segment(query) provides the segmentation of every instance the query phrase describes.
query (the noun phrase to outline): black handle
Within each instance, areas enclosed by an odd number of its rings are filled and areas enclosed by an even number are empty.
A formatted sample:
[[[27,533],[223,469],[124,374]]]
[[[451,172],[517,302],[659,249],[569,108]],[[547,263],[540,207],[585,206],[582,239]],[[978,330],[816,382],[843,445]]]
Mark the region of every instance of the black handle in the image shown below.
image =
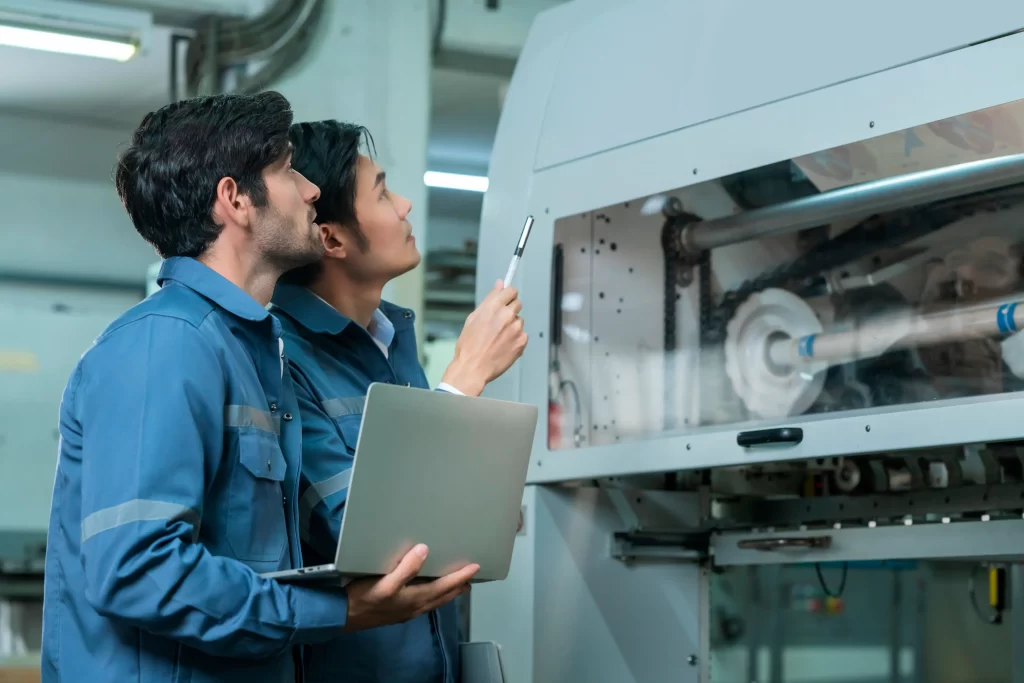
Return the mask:
[[[562,244],[557,244],[554,248],[552,264],[552,286],[551,319],[550,323],[551,345],[557,348],[561,346],[562,336],[562,307],[563,285],[564,252]]]
[[[790,538],[755,539],[739,541],[737,547],[741,549],[748,549],[764,551],[769,551],[793,549],[829,549],[832,545],[832,540],[830,536],[822,536],[818,537]]]
[[[794,446],[802,442],[803,432],[801,428],[787,427],[740,432],[737,436],[737,444],[744,448],[752,448],[762,446]]]

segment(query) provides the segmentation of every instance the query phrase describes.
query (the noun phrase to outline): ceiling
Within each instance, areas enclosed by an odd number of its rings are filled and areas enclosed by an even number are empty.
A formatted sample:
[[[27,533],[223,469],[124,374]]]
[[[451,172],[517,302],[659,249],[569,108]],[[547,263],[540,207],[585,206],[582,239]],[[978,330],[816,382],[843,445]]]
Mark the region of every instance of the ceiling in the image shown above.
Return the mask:
[[[134,128],[145,114],[165,104],[169,96],[170,48],[171,28],[156,26],[153,31],[151,45],[145,53],[125,63],[0,46],[0,111],[34,113],[121,129]],[[507,78],[448,69],[435,69],[432,78],[432,115],[428,157],[431,169],[480,174],[486,173]]]
[[[428,167],[432,170],[480,175],[486,175],[500,112],[501,102],[507,83],[507,78],[439,68],[432,71],[432,108],[428,156]],[[429,197],[431,214],[471,221],[478,221],[482,210],[482,194],[471,192],[431,188]]]
[[[149,112],[165,104],[169,97],[170,47],[172,28],[158,26],[153,29],[151,45],[146,52],[125,63],[0,46],[0,112],[41,115],[47,118],[94,124],[126,134]],[[472,73],[454,68],[435,68],[432,77],[432,103],[430,136],[428,146],[428,167],[433,170],[486,175],[503,97],[508,81],[506,76]],[[430,189],[431,213],[476,221],[480,216],[482,196],[476,193],[436,189]]]
[[[507,81],[506,77],[487,75],[439,68],[432,71],[432,109],[428,161],[433,170],[479,174],[486,174]]]
[[[119,128],[131,128],[138,124],[146,113],[165,104],[169,99],[170,28],[154,27],[151,46],[145,53],[123,63],[106,60],[0,46],[0,109],[15,112],[26,112]]]

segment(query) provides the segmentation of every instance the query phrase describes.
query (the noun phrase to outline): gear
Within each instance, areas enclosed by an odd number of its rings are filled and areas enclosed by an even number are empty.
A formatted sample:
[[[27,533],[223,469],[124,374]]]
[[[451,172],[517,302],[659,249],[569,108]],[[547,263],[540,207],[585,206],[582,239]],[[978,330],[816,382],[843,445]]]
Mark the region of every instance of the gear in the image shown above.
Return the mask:
[[[727,327],[724,347],[726,372],[736,393],[752,413],[761,418],[778,418],[805,412],[814,403],[824,386],[825,373],[809,367],[781,366],[769,360],[768,348],[771,343],[785,338],[794,339],[822,332],[822,325],[809,305],[796,295],[781,289],[767,289],[750,297],[738,307]]]

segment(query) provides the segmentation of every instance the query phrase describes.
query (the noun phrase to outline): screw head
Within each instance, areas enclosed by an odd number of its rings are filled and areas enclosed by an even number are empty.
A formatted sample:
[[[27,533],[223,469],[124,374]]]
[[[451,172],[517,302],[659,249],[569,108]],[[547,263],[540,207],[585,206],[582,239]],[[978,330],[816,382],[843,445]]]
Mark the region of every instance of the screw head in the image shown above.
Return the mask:
[[[698,660],[696,655],[691,654],[687,658],[687,663],[691,666],[696,666]]]

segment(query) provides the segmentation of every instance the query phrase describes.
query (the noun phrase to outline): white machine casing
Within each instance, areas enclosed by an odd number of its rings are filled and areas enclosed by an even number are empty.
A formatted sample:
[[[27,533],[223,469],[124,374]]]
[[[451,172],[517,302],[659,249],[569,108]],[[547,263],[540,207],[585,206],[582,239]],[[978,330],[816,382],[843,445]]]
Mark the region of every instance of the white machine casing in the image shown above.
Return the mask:
[[[976,510],[973,485],[1008,485],[1006,476],[989,473],[984,445],[1024,441],[1024,396],[1009,380],[990,386],[971,378],[960,393],[940,388],[926,400],[910,400],[909,380],[899,385],[902,398],[887,401],[844,369],[904,348],[917,364],[929,334],[950,342],[994,338],[1009,378],[1021,372],[1013,308],[1024,282],[999,259],[1018,259],[1024,217],[1003,194],[1011,182],[983,185],[1001,208],[979,210],[871,256],[835,262],[806,283],[754,288],[735,301],[714,345],[703,336],[708,323],[701,283],[717,308],[722,296],[869,222],[919,208],[921,202],[863,211],[813,225],[691,250],[674,282],[675,305],[667,316],[665,234],[674,234],[673,248],[720,238],[692,226],[756,211],[785,202],[742,205],[733,182],[787,164],[789,201],[976,162],[1014,163],[1024,151],[1024,3],[1013,0],[818,3],[807,0],[755,3],[738,0],[576,0],[541,14],[532,27],[506,97],[492,156],[481,226],[477,300],[506,268],[525,215],[536,218],[516,279],[530,342],[520,362],[487,389],[486,395],[558,409],[537,432],[524,503],[525,515],[508,580],[473,590],[471,638],[502,643],[511,683],[732,680],[712,672],[709,574],[713,567],[793,563],[793,556],[767,552],[767,545],[799,545],[798,562],[1024,556],[1024,519],[971,518],[949,525],[947,515]],[[959,464],[905,474],[923,493],[898,505],[935,501],[928,525],[892,506],[891,523],[816,525],[798,495],[791,528],[773,522],[779,509],[756,506],[780,492],[749,472],[826,473],[840,493],[851,494],[871,472],[881,472],[871,494],[904,490],[893,472],[850,465],[884,453],[903,461],[925,448],[932,463],[951,448]],[[936,319],[951,309],[923,307],[933,276],[961,283],[965,263],[1005,276],[986,299],[956,299],[954,324]],[[943,147],[957,127],[984,119],[995,143]],[[638,532],[672,530],[685,541],[636,549]],[[731,477],[730,492],[743,488],[746,513],[717,500],[717,487]],[[900,296],[901,307],[874,297],[880,283]],[[560,297],[553,273],[555,245],[562,246]],[[674,318],[673,353],[666,353],[666,317]],[[843,180],[827,166],[839,160],[854,168]],[[1024,680],[1024,664],[1014,652],[1014,681]],[[705,533],[707,548],[693,548],[684,540]],[[743,442],[763,430],[775,430],[765,443]],[[780,430],[798,430],[799,438],[775,440]],[[554,306],[560,307],[560,330],[551,329]],[[924,202],[939,208],[952,191]]]

